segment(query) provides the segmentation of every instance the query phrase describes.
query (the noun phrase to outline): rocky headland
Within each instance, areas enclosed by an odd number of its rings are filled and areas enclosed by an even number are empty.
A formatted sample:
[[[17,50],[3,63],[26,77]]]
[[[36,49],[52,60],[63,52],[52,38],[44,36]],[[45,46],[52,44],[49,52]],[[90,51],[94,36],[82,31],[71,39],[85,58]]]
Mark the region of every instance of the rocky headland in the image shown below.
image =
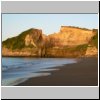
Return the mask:
[[[94,29],[90,30],[90,29],[76,27],[70,26],[61,26],[60,30],[59,32],[48,35],[43,34],[41,29],[36,29],[32,28],[21,33],[17,36],[15,37],[9,38],[6,40],[2,42],[2,56],[16,56],[20,57],[24,56],[35,57],[75,57],[92,56],[97,56],[98,52],[98,29]]]

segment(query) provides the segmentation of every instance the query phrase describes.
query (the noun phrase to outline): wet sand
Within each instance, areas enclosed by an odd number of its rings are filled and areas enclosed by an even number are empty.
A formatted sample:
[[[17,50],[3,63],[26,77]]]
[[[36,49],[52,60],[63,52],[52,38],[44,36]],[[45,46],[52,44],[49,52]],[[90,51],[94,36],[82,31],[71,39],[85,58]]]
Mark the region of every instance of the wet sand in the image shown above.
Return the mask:
[[[60,69],[58,70],[49,72],[51,73],[51,75],[47,76],[43,76],[39,77],[31,78],[24,82],[17,85],[18,86],[97,86],[98,84],[98,58],[94,57],[90,57],[92,58],[83,58],[79,59],[77,63],[73,64],[67,64],[61,67],[57,67]]]

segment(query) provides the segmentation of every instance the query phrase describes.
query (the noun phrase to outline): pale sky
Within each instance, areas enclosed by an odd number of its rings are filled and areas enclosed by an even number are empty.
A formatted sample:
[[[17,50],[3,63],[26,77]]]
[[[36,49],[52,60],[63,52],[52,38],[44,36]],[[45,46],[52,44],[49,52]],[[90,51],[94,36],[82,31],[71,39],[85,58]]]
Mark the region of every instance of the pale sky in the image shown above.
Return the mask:
[[[2,14],[2,40],[4,40],[8,38],[16,36],[22,32],[30,28],[33,28],[42,29],[43,33],[49,35],[47,34],[51,34],[55,32],[59,32],[61,26],[73,26],[91,29],[96,28],[98,28],[98,15],[96,14]]]

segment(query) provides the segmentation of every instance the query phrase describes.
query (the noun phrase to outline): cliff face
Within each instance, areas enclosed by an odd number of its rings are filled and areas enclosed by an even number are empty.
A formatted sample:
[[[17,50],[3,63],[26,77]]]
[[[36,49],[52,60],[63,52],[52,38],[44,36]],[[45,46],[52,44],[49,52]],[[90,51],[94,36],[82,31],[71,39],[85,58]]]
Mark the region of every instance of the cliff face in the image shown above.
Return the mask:
[[[89,46],[86,51],[85,57],[86,56],[97,56],[98,52],[97,48],[93,46]]]
[[[55,42],[53,44],[57,46],[67,46],[65,45],[69,46],[67,45],[71,46],[78,45],[87,44],[94,35],[92,31],[93,30],[89,30],[78,28],[72,27],[62,26],[60,30],[60,32],[49,35],[49,36],[51,40],[51,41]]]
[[[42,57],[77,57],[85,55],[88,55],[88,51],[87,50],[88,46],[88,45],[93,37],[95,36],[96,32],[95,32],[92,30],[85,29],[74,27],[66,26],[62,26],[60,30],[60,32],[52,34],[47,36],[43,34],[42,35],[42,30],[38,29],[30,29],[26,31],[23,32],[16,37],[15,37],[8,39],[7,40],[2,42],[2,55],[5,56],[25,56]],[[87,52],[87,54],[86,54],[86,50]]]
[[[16,37],[11,38],[6,40],[7,41],[3,41],[2,46],[2,55],[5,56],[39,56],[38,52],[40,47],[38,46],[42,45],[43,38],[41,37],[43,37],[42,34],[42,30],[36,29],[30,29],[28,30],[23,32]]]
[[[98,30],[95,30],[94,28],[93,33],[95,34],[90,41],[87,49],[86,52],[85,56],[98,56]]]

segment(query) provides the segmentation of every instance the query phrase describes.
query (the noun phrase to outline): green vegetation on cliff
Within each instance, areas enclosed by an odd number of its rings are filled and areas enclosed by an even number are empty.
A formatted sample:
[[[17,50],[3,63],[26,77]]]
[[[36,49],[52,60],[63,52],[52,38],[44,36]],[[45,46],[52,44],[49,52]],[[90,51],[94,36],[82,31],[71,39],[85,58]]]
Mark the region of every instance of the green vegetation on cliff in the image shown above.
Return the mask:
[[[85,51],[87,49],[88,45],[89,44],[81,44],[83,45],[79,45],[74,47],[68,47],[67,49],[71,51]]]
[[[14,50],[15,49],[21,49],[25,47],[25,36],[31,32],[33,30],[31,29],[28,30],[23,32],[17,36],[15,37],[9,38],[6,40],[2,42],[3,46],[7,47],[6,48]]]
[[[97,29],[93,29],[94,34],[95,34],[92,38],[90,42],[91,45],[96,46],[97,49],[98,47],[98,30]]]
[[[96,34],[92,39],[93,42],[96,47],[98,48],[98,30],[93,30],[97,33]]]

